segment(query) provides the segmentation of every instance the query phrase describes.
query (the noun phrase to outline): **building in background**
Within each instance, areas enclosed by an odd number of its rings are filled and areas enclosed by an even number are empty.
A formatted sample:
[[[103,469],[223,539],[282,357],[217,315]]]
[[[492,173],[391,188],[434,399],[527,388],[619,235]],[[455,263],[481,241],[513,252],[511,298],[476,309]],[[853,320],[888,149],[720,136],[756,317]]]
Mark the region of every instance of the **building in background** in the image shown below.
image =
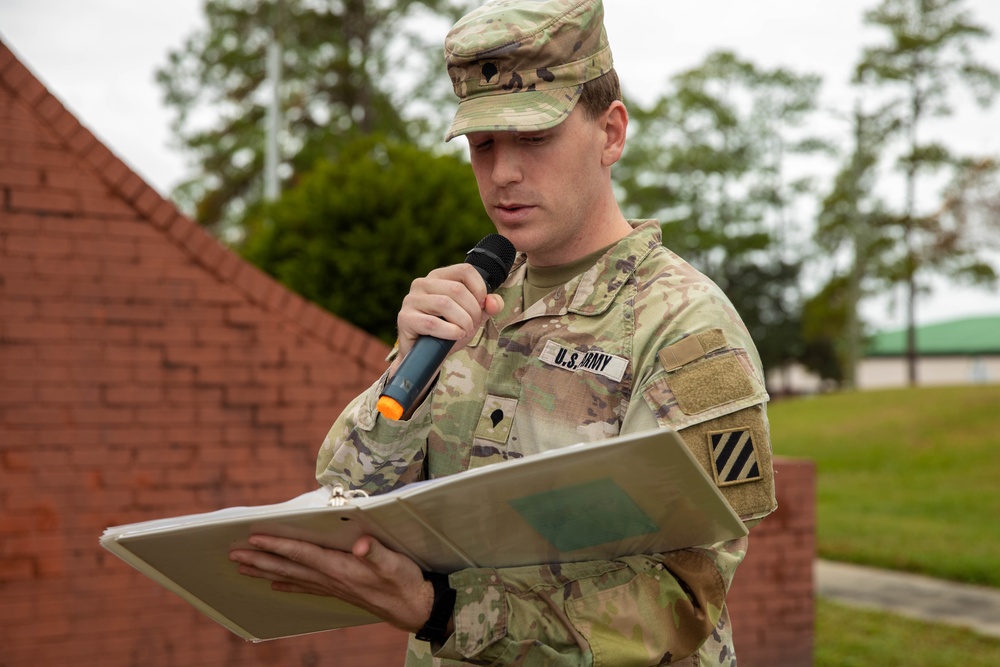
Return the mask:
[[[1000,315],[958,319],[917,327],[916,336],[918,356],[917,370],[918,386],[925,386],[1000,383]],[[906,330],[898,330],[876,334],[869,342],[865,357],[858,366],[858,389],[874,389],[907,386]]]
[[[1000,383],[1000,315],[957,319],[918,327],[916,333],[918,357],[917,366],[917,385],[927,387],[934,386]],[[891,389],[908,386],[905,329],[876,333],[869,339],[864,357],[859,363],[857,371],[857,390]],[[797,363],[767,373],[768,389],[772,396],[811,394],[837,390],[836,383],[825,381],[810,370]]]

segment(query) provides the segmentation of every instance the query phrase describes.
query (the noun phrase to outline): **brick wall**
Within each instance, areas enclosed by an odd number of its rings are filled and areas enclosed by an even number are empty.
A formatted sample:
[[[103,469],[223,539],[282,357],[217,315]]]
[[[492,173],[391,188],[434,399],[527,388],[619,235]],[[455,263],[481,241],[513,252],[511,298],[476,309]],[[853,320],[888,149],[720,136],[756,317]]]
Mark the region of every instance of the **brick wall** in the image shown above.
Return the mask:
[[[0,600],[0,665],[169,665],[392,664],[402,649],[403,636],[376,626],[265,645],[245,644],[98,547],[98,538],[106,526],[234,505],[276,502],[311,488],[315,452],[338,411],[383,371],[386,346],[295,296],[229,252],[159,196],[88,131],[0,43]]]
[[[4,44],[0,43],[0,610],[0,667],[65,664],[151,667],[211,665],[388,665],[401,663],[406,637],[383,624],[255,645],[240,640],[101,549],[96,541],[106,526],[236,505],[278,502],[311,487],[315,450],[341,408],[384,370],[385,345],[293,295],[225,249],[163,199],[87,130],[45,89]],[[812,469],[784,462],[778,488],[782,510],[755,530],[751,551],[734,584],[733,607],[742,665],[803,665],[811,641]]]
[[[816,524],[815,503],[816,487],[815,464],[810,461],[779,458],[775,459],[776,491],[779,509],[751,531],[748,555],[737,571],[729,597],[730,609],[734,625],[734,638],[741,667],[809,667],[812,663],[815,595],[813,565],[816,553]]]

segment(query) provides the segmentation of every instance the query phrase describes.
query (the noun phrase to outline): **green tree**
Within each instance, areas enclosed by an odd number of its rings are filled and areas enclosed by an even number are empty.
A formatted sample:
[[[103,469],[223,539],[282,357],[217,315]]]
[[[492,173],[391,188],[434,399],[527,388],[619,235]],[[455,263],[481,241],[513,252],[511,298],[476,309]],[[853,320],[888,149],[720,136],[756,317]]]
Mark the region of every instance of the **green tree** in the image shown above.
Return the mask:
[[[710,54],[701,65],[672,78],[668,91],[647,108],[630,101],[630,143],[615,177],[628,215],[656,217],[662,221],[665,244],[715,280],[731,298],[757,342],[766,367],[777,368],[795,355],[799,345],[798,293],[799,250],[784,243],[799,225],[796,203],[810,189],[808,180],[788,181],[785,164],[791,156],[815,151],[820,145],[801,130],[814,106],[820,78],[779,69],[764,71],[726,51]]]
[[[885,227],[889,219],[884,204],[874,193],[878,168],[887,144],[899,127],[892,103],[866,115],[858,102],[851,119],[853,143],[848,156],[821,203],[814,237],[817,247],[829,257],[846,256],[847,269],[835,272],[825,287],[805,305],[803,335],[808,345],[831,345],[838,368],[836,374],[829,374],[829,361],[822,356],[813,357],[827,368],[827,375],[819,367],[814,370],[849,387],[855,387],[857,363],[861,355],[863,324],[860,319],[859,307],[864,298],[886,284],[886,270],[879,262],[894,245]]]
[[[282,80],[280,90],[282,174],[285,181],[309,167],[318,156],[330,153],[344,136],[356,132],[378,132],[398,139],[409,138],[418,129],[400,113],[404,101],[441,87],[426,81],[441,81],[440,46],[427,44],[409,20],[415,16],[436,15],[453,11],[447,0],[207,0],[205,7],[206,28],[193,33],[156,74],[168,106],[176,113],[173,128],[178,144],[191,156],[195,174],[178,188],[174,197],[200,221],[220,233],[234,226],[238,232],[241,217],[261,197],[265,136],[265,110],[272,96],[266,84],[266,51],[274,40],[280,45]]]
[[[916,384],[915,309],[923,273],[946,267],[962,267],[965,263],[943,259],[942,252],[961,252],[960,246],[941,243],[941,220],[934,215],[922,215],[917,208],[918,178],[942,167],[960,162],[943,144],[921,141],[920,131],[928,118],[950,115],[949,96],[952,83],[957,81],[966,85],[980,104],[985,106],[991,103],[1000,85],[1000,77],[995,70],[975,60],[971,54],[972,42],[990,37],[989,29],[974,22],[963,6],[963,0],[883,0],[879,6],[865,14],[865,21],[888,32],[888,43],[866,48],[856,70],[856,81],[899,90],[905,146],[899,162],[906,178],[902,210],[894,222],[902,248],[891,274],[893,280],[905,286],[906,302],[908,371],[910,384]]]
[[[850,311],[854,306],[848,277],[843,275],[833,275],[817,293],[805,300],[802,309],[802,331],[803,349],[799,359],[802,364],[816,373],[823,379],[832,381],[840,385],[848,384],[846,373],[848,365],[845,361],[842,343],[846,337],[844,332],[850,327]]]
[[[253,215],[243,255],[297,293],[390,343],[395,339],[397,310],[413,279],[441,265],[457,263],[484,236],[495,231],[483,209],[476,183],[468,164],[451,155],[436,156],[415,146],[368,136],[349,143],[331,160],[322,159],[277,201]]]

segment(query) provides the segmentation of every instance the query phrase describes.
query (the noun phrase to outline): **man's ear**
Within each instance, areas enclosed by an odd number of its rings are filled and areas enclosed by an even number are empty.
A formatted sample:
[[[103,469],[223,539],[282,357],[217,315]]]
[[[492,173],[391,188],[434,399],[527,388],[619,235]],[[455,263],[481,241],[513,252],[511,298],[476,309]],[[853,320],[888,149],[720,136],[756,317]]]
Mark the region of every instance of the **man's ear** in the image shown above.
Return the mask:
[[[628,122],[628,116],[627,109],[621,101],[615,100],[602,115],[601,119],[604,125],[605,141],[602,154],[602,166],[609,167],[619,160],[624,149]]]

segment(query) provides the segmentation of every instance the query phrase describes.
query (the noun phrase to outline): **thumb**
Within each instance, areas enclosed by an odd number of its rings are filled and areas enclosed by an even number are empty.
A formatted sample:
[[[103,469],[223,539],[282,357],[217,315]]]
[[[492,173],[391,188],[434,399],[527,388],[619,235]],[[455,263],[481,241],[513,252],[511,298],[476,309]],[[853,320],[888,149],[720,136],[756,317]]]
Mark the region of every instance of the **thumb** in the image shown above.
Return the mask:
[[[374,538],[370,536],[363,536],[356,541],[352,547],[352,554],[357,558],[369,561],[377,565],[381,561],[384,549],[380,543]]]
[[[501,312],[504,306],[504,302],[501,296],[494,294],[488,294],[483,305],[483,309],[487,315],[491,317]]]

